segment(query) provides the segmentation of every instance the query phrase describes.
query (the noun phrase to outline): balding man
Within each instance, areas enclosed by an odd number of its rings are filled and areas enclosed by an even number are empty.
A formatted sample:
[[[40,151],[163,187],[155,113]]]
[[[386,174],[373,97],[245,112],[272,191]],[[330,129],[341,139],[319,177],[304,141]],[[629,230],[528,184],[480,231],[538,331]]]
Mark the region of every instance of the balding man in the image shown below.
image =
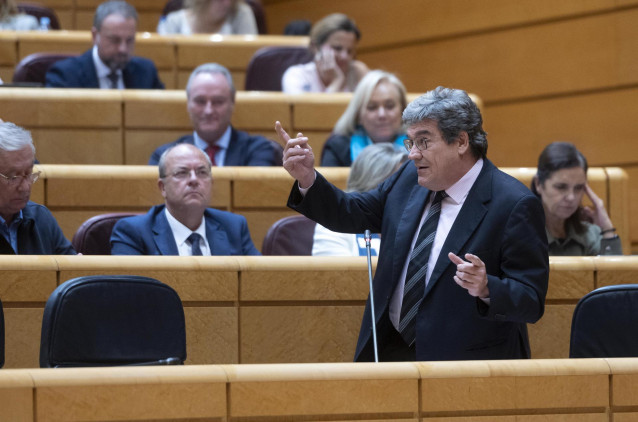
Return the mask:
[[[201,150],[191,144],[178,144],[166,150],[159,159],[159,175],[158,186],[162,195],[165,199],[165,204],[152,207],[147,214],[123,219],[115,225],[111,238],[112,255],[119,255],[260,255],[251,239],[246,220],[243,216],[207,207],[211,199],[212,178],[210,160]]]

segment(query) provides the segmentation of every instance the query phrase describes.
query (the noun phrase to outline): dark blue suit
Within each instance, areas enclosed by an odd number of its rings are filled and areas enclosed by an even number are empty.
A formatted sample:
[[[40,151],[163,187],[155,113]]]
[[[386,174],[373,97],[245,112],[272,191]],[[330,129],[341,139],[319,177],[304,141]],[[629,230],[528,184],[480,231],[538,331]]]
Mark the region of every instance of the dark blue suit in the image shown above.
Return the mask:
[[[231,127],[231,133],[229,145],[225,158],[224,166],[276,166],[281,165],[282,156],[282,150],[276,151],[270,141],[262,136],[252,136],[245,132],[237,130]],[[165,150],[174,145],[182,143],[186,143],[194,145],[194,136],[192,134],[183,136],[175,141],[158,147],[153,153],[148,162],[149,165],[157,165],[162,154]]]
[[[47,72],[45,84],[46,87],[83,88],[100,88],[96,70],[92,56],[92,49],[77,57],[74,57],[59,61],[52,65]],[[163,89],[164,85],[159,79],[156,68],[152,61],[139,57],[132,57],[122,72],[122,76],[125,88],[130,89]]]
[[[526,323],[536,322],[543,314],[548,282],[549,267],[543,208],[539,200],[521,183],[497,169],[490,161],[484,160],[483,168],[468,195],[445,241],[424,294],[417,316],[416,360],[456,360],[529,358],[530,354]],[[382,241],[373,284],[379,350],[393,329],[388,316],[389,304],[397,285],[430,191],[418,185],[416,167],[410,161],[376,189],[362,193],[345,193],[334,187],[319,175],[303,199],[295,183],[288,205],[333,231],[361,233],[367,229],[381,234]],[[449,251],[463,258],[465,253],[476,254],[486,265],[491,305],[487,306],[453,281],[456,269],[447,256]],[[374,361],[369,299],[364,314],[355,356],[356,361]]]
[[[147,214],[122,219],[118,221],[114,227],[111,238],[111,255],[179,255],[172,231],[164,212],[166,205],[159,205],[151,208]],[[251,239],[246,220],[243,216],[210,208],[205,210],[206,232],[206,237],[211,250],[211,255],[261,255],[255,247]]]

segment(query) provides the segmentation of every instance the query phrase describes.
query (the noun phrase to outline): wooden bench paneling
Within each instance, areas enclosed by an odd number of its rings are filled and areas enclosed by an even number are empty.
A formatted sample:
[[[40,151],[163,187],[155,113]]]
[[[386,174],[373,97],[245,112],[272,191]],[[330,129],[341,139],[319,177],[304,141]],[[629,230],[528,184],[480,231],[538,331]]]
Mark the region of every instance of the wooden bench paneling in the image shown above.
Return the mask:
[[[3,408],[2,421],[92,421],[227,420],[328,420],[403,421],[431,420],[436,422],[464,420],[526,421],[597,422],[633,420],[638,402],[635,394],[638,366],[636,359],[562,359],[537,361],[400,362],[390,363],[222,365],[161,367],[38,369],[9,370],[0,372]]]
[[[187,364],[350,362],[353,358],[368,288],[366,259],[362,257],[188,257],[31,256],[0,257],[0,266],[4,272],[0,289],[6,320],[6,368],[37,367],[42,314],[46,299],[58,284],[75,277],[100,274],[129,274],[153,277],[175,288],[182,300],[185,310],[187,329]],[[635,283],[637,273],[638,257],[550,257],[550,287],[544,315],[538,323],[529,325],[532,357],[543,359],[568,358],[572,310],[580,298],[589,291],[605,285]]]
[[[145,212],[152,206],[163,202],[157,187],[158,169],[153,166],[83,166],[41,165],[37,168],[44,170],[45,201],[42,203],[50,208],[67,237],[71,238],[81,223],[91,216],[107,212],[126,211]],[[268,229],[276,220],[295,213],[285,205],[294,181],[283,168],[267,167],[215,167],[213,171],[213,185],[212,206],[244,215],[247,219],[254,243],[259,248]],[[626,175],[621,169],[606,168],[589,168],[589,183],[608,206],[608,211],[622,238],[625,251],[629,250],[629,234],[627,202],[628,190]],[[340,188],[345,189],[349,168],[318,168],[321,173]],[[535,172],[534,168],[502,168],[528,186]]]

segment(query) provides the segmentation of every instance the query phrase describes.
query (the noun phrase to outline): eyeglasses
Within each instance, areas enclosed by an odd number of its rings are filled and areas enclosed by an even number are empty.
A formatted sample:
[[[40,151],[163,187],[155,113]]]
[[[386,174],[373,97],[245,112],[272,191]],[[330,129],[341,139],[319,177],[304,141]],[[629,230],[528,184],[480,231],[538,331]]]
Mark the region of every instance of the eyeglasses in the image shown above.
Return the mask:
[[[4,180],[6,184],[10,186],[14,186],[19,185],[24,178],[29,184],[35,183],[39,178],[42,172],[40,171],[34,173],[25,175],[6,176],[6,175],[0,173],[0,177]]]
[[[408,152],[409,153],[415,145],[421,151],[427,150],[428,146],[428,142],[427,139],[422,137],[423,138],[418,138],[414,140],[408,138],[403,141],[404,145]]]
[[[207,179],[211,177],[211,173],[209,169],[203,168],[198,169],[181,169],[174,172],[169,175],[178,180],[184,180],[190,178],[192,172],[194,172],[197,179],[203,180]]]

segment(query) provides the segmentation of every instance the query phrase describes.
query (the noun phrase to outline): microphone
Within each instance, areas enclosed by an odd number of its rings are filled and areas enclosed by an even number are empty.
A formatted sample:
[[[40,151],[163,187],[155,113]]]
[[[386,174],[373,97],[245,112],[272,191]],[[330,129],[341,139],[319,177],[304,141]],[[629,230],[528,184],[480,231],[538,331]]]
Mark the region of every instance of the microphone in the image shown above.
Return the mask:
[[[379,363],[378,355],[378,351],[376,329],[376,324],[375,311],[372,279],[371,252],[371,234],[370,230],[365,230],[364,236],[365,244],[366,242],[367,257],[369,284],[371,308],[371,314],[373,337],[373,346],[374,350],[375,362]]]

